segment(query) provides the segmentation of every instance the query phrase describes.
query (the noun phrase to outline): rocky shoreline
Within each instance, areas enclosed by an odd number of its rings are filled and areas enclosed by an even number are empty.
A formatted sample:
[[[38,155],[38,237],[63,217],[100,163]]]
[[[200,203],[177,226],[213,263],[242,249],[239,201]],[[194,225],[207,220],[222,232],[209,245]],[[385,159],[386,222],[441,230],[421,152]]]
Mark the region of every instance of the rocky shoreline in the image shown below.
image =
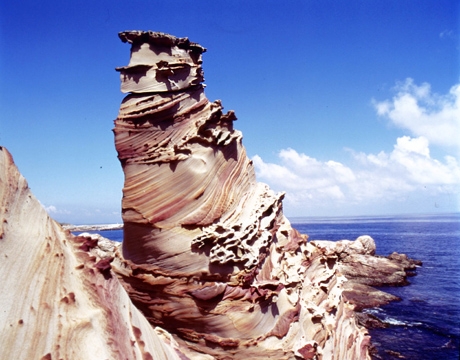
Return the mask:
[[[399,254],[395,252],[387,256],[381,256],[375,255],[376,245],[371,236],[359,236],[356,240],[342,240],[338,241],[320,240],[311,240],[310,244],[318,248],[326,258],[327,266],[337,266],[337,275],[344,274],[347,280],[342,285],[344,300],[354,306],[354,315],[357,323],[367,329],[380,328],[388,328],[387,324],[374,315],[363,310],[386,305],[394,301],[400,301],[400,298],[376,288],[410,285],[406,278],[415,276],[417,267],[422,266],[421,261],[408,258],[405,254]],[[78,236],[91,244],[89,247],[93,253],[102,259],[113,259],[117,256],[116,251],[121,244],[108,239],[99,234],[82,233]],[[371,341],[369,351],[372,358],[376,351]],[[112,225],[99,225],[102,230]]]
[[[408,258],[406,254],[399,254],[395,252],[387,256],[381,256],[375,255],[376,247],[374,240],[369,236],[360,236],[355,241],[345,240],[334,242],[321,240],[312,242],[328,256],[336,260],[338,264],[338,271],[344,275],[348,280],[343,287],[343,297],[354,306],[358,322],[367,328],[380,328],[388,326],[372,314],[365,313],[361,310],[385,305],[393,301],[401,301],[399,297],[390,294],[375,288],[379,287],[404,286],[409,284],[407,278],[416,275],[416,268],[422,265],[422,261]]]
[[[353,306],[354,316],[358,324],[367,329],[378,328],[388,328],[387,324],[374,315],[363,310],[386,305],[394,301],[401,301],[399,297],[390,294],[375,287],[408,286],[407,278],[416,275],[416,268],[423,265],[421,261],[408,258],[405,254],[399,254],[395,252],[387,256],[381,256],[375,255],[376,245],[373,239],[369,236],[361,236],[354,240],[329,241],[325,240],[313,240],[308,242],[320,250],[328,267],[336,267],[336,276],[345,275],[347,280],[342,283],[342,296],[345,301]],[[117,252],[120,247],[120,243],[105,238],[99,234],[82,233],[78,236],[88,246],[87,250],[102,260],[108,261],[104,270],[110,269],[122,279],[125,271],[118,268],[121,258]],[[371,358],[380,359],[374,355],[378,352],[371,341],[368,349]],[[113,268],[110,263],[114,264]],[[118,260],[114,261],[118,256]],[[180,342],[180,338],[176,339]]]
[[[62,225],[62,229],[70,231],[73,232],[94,231],[118,230],[124,229],[123,228],[123,224],[107,224],[85,225],[76,225],[66,224]]]

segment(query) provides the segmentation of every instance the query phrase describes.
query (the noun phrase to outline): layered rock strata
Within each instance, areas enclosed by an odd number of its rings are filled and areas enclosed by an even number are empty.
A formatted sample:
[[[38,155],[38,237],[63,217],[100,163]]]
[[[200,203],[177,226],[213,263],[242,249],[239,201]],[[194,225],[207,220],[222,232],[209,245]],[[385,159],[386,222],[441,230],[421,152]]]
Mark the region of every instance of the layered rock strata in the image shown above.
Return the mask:
[[[336,257],[329,256],[292,228],[282,212],[282,193],[276,194],[264,184],[256,182],[254,168],[243,147],[241,133],[233,128],[234,112],[224,113],[221,101],[209,102],[204,93],[201,53],[206,49],[189,41],[160,33],[131,31],[120,33],[121,40],[131,44],[131,58],[128,66],[116,69],[121,73],[122,91],[129,93],[122,103],[114,128],[116,149],[125,175],[122,208],[124,224],[123,258],[116,258],[112,265],[136,305],[152,323],[165,328],[175,335],[176,340],[190,351],[189,357],[227,359],[258,358],[295,359],[367,359],[369,339],[366,330],[358,326],[354,317],[353,306],[344,300],[342,286],[346,278],[338,273]]]
[[[44,360],[59,359],[180,359],[182,355],[173,339],[162,329],[152,327],[131,301],[116,277],[112,276],[109,265],[115,250],[111,242],[101,242],[99,247],[97,239],[73,236],[48,216],[45,210],[32,194],[24,178],[17,169],[9,152],[0,146],[0,273],[2,284],[0,296],[0,359],[40,359]]]

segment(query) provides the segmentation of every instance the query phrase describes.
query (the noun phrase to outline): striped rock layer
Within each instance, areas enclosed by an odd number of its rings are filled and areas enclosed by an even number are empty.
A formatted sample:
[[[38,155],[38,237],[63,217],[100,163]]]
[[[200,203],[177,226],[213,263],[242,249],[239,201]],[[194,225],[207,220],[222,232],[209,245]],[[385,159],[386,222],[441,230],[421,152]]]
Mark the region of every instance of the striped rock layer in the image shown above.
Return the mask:
[[[151,323],[167,329],[190,358],[205,359],[268,359],[367,359],[369,338],[365,329],[359,327],[354,319],[353,306],[345,302],[342,296],[342,284],[346,279],[337,273],[336,257],[327,256],[292,227],[281,211],[283,194],[275,194],[267,185],[256,182],[254,168],[243,147],[241,133],[232,127],[236,117],[232,111],[224,113],[221,101],[211,102],[205,97],[201,56],[205,49],[187,39],[154,32],[129,31],[120,33],[121,40],[131,44],[131,57],[128,65],[117,69],[120,73],[123,92],[128,93],[121,105],[114,131],[116,148],[125,176],[122,206],[124,225],[123,255],[116,257],[112,266],[135,304]]]
[[[178,350],[176,344],[164,330],[153,328],[142,314],[133,304],[124,288],[110,270],[111,251],[103,258],[94,251],[98,248],[97,241],[74,236],[63,230],[59,224],[50,218],[43,207],[31,192],[25,179],[19,172],[9,152],[0,146],[0,273],[2,288],[0,295],[0,359],[40,359],[44,360],[65,359],[84,360],[117,359],[183,359],[184,355]]]

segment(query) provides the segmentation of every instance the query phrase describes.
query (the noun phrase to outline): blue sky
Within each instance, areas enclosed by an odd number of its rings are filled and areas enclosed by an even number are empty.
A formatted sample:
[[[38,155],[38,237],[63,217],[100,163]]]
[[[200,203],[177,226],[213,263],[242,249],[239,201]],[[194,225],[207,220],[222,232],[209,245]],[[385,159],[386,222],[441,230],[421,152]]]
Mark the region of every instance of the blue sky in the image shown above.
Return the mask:
[[[0,6],[0,144],[8,148],[36,196],[56,220],[74,223],[119,222],[123,173],[116,157],[111,130],[123,97],[115,67],[127,65],[130,47],[118,40],[118,31],[137,29],[162,31],[200,43],[209,50],[203,55],[207,95],[210,100],[221,99],[226,110],[235,109],[238,120],[234,126],[242,131],[248,154],[254,161],[259,180],[267,183],[276,191],[286,191],[285,212],[288,216],[325,216],[447,212],[459,210],[460,159],[459,152],[460,117],[459,38],[460,6],[458,1],[382,1],[123,1],[4,1]]]

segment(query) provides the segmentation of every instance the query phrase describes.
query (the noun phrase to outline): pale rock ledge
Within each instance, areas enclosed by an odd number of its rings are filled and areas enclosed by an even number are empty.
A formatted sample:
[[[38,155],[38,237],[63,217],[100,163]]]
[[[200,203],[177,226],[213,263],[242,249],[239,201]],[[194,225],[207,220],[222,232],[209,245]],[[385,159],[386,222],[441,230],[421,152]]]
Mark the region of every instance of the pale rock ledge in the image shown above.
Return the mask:
[[[26,181],[17,169],[9,152],[0,146],[0,274],[2,281],[0,300],[0,359],[41,359],[45,360],[64,359],[80,360],[123,359],[178,359],[183,358],[174,340],[162,329],[152,327],[131,301],[117,278],[110,274],[110,256],[104,260],[95,253],[97,248],[102,255],[111,247],[98,249],[97,242],[89,238],[75,237],[62,229],[58,223],[51,219],[29,189]]]

